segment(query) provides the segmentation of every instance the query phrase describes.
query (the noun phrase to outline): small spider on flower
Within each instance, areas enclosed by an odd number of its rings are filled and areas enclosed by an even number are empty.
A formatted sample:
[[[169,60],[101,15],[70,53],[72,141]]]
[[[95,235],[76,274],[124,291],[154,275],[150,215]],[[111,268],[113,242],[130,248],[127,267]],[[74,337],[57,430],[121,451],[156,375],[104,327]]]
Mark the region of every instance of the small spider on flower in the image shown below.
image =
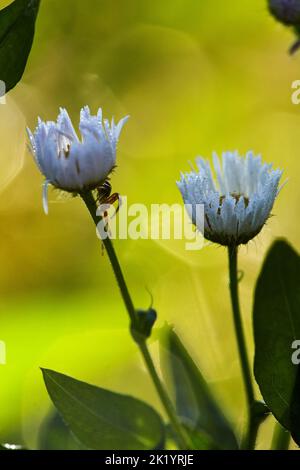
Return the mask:
[[[97,202],[99,205],[97,214],[104,218],[106,222],[106,229],[108,230],[109,217],[108,210],[115,202],[119,202],[114,212],[110,218],[115,217],[121,207],[122,201],[121,197],[119,193],[115,193],[111,194],[112,192],[112,187],[108,177],[103,184],[96,189],[97,193]]]

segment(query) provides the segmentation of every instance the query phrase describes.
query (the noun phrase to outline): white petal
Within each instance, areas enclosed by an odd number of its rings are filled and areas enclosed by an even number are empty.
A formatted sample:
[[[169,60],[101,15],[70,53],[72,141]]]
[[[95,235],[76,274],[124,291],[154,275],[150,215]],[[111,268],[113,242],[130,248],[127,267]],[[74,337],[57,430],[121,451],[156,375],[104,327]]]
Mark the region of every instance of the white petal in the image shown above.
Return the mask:
[[[218,182],[220,187],[221,194],[225,195],[227,190],[226,188],[222,174],[222,172],[219,158],[215,151],[214,153],[213,151],[213,162],[215,170],[217,177]]]
[[[122,129],[124,125],[128,120],[130,116],[128,115],[127,115],[119,121],[117,125],[115,126],[114,133],[114,137],[116,140],[117,142],[119,139],[119,137]]]
[[[62,108],[60,108],[60,113],[57,120],[57,126],[59,130],[69,141],[73,141],[73,140],[77,141],[79,140],[68,113],[66,109]]]

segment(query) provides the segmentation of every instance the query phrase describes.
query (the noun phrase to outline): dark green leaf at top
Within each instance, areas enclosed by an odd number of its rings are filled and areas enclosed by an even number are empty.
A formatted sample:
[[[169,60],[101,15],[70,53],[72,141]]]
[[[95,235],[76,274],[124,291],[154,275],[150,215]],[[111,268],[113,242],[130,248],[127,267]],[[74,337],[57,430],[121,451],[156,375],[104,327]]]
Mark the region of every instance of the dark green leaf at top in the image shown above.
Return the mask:
[[[19,81],[23,74],[32,45],[34,36],[36,16],[39,8],[40,0],[16,0],[0,11],[0,80],[5,83],[6,92],[13,88]]]

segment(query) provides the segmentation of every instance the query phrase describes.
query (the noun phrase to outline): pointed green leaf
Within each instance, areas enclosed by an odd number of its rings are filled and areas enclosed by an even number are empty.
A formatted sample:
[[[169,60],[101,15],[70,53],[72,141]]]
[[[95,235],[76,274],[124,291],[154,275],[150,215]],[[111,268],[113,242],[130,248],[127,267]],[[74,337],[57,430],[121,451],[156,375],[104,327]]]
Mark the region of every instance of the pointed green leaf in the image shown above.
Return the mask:
[[[39,8],[40,0],[16,0],[0,11],[0,79],[5,83],[6,93],[15,86],[22,77],[27,61],[32,45],[34,35],[36,18]]]
[[[256,285],[253,316],[254,320],[255,354],[254,370],[256,379],[266,404],[279,422],[286,428],[293,432],[296,441],[300,443],[300,386],[298,365],[293,364],[292,359],[293,352],[292,345],[295,340],[300,340],[300,257],[286,241],[280,240],[273,244],[266,257]]]
[[[177,412],[183,422],[191,429],[198,430],[198,444],[201,448],[207,448],[209,438],[212,444],[211,447],[226,449],[236,449],[238,446],[236,439],[231,427],[215,400],[204,378],[195,363],[174,331],[170,327],[166,327],[163,336],[160,347],[162,368],[167,381],[170,381],[174,392]],[[202,447],[199,438],[201,431],[204,437]]]
[[[100,388],[48,369],[42,369],[47,391],[55,406],[74,435],[87,447],[91,449],[118,450],[145,450],[158,448],[164,444],[164,426],[160,417],[154,409],[145,403],[132,397],[116,393]]]

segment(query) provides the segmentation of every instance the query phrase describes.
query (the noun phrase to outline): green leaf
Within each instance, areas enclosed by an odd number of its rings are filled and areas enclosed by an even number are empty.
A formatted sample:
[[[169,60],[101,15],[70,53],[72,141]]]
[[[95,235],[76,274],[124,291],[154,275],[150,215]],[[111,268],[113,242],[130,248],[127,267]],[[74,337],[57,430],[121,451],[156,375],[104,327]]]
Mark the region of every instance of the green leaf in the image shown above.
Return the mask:
[[[198,447],[206,449],[209,441],[211,442],[211,447],[225,449],[236,449],[238,446],[235,436],[227,420],[215,400],[204,378],[195,363],[174,331],[169,327],[165,327],[165,331],[162,337],[160,352],[161,357],[162,369],[167,382],[170,382],[174,392],[177,412],[181,419],[187,427],[198,431]],[[202,445],[199,437],[202,434],[203,438]]]
[[[112,392],[74,379],[70,377],[48,369],[42,369],[44,379],[49,395],[57,409],[75,436],[87,447],[91,449],[108,450],[147,450],[162,447],[164,442],[164,426],[160,417],[154,409],[145,403],[132,397]]]
[[[292,355],[294,351],[291,346],[294,340],[300,339],[300,257],[286,241],[280,240],[273,244],[266,257],[256,285],[253,316],[254,320],[255,354],[254,368],[255,376],[265,402],[278,421],[286,428],[292,431],[295,439],[299,445],[300,439],[300,411],[299,407],[300,399],[299,367],[292,362]]]
[[[87,450],[87,448],[77,440],[65,423],[59,413],[55,411],[50,414],[44,421],[41,426],[39,433],[39,444],[38,446],[40,450]]]
[[[40,0],[16,0],[5,8],[0,11],[0,79],[5,83],[6,93],[15,86],[22,77],[27,61],[32,45],[35,28],[35,23],[39,7]]]

